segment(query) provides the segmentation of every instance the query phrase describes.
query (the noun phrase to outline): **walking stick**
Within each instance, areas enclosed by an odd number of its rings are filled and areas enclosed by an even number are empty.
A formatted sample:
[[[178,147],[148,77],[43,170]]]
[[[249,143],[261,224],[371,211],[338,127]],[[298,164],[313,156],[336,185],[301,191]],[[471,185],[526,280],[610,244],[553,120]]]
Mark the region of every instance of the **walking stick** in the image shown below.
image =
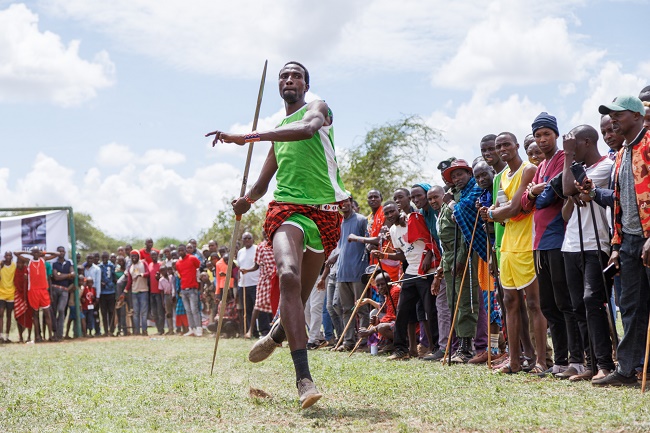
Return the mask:
[[[614,311],[611,304],[611,290],[608,290],[607,280],[602,272],[600,272],[605,292],[607,307],[608,311],[607,315],[610,334],[612,341],[613,358],[615,362],[617,358],[618,334],[615,325]],[[590,201],[590,211],[592,219],[592,224],[594,229],[597,247],[599,263],[601,264],[601,268],[605,268],[602,259],[600,245],[600,239],[596,222],[593,201]]]
[[[487,323],[488,345],[487,351],[488,353],[487,365],[488,369],[491,369],[491,328],[490,330],[491,322],[491,313],[490,290],[490,285],[491,275],[489,270],[491,255],[490,241],[488,227],[487,228],[487,221],[484,225],[486,236],[486,250],[488,261],[487,263],[488,267],[488,276],[487,299]]]
[[[452,309],[455,310],[455,296],[456,298],[455,289],[456,273],[457,257],[458,253],[457,252],[458,228],[459,228],[457,224],[455,224],[454,231],[454,254],[452,272],[452,291],[451,295],[452,303]],[[449,350],[452,344],[453,329],[450,325],[450,332],[446,348],[445,349],[445,354],[443,357],[443,365],[446,358],[448,353],[449,355],[448,363],[451,364],[451,350]]]
[[[594,344],[592,339],[594,336],[591,331],[589,324],[589,321],[587,317],[586,306],[585,307],[585,316],[587,328],[587,332],[589,336],[588,340],[589,344],[589,354],[591,358],[591,364],[592,374],[597,366]],[[577,212],[578,220],[579,237],[581,253],[582,263],[582,267],[583,275],[585,272],[586,264],[582,226],[582,222],[580,206],[575,206]],[[583,288],[583,295],[584,293],[584,286]],[[600,251],[599,246],[598,249]]]
[[[338,341],[333,350],[335,350],[341,345],[345,335],[351,324],[355,318],[355,316],[360,306],[358,303],[356,303],[349,320],[341,334]],[[373,279],[376,273],[381,267],[379,261],[370,277],[362,293],[358,299],[363,299],[370,286]],[[390,244],[387,243],[383,249],[382,254],[386,252]]]
[[[648,366],[650,351],[650,326],[648,326],[647,336],[646,341],[646,347],[644,360],[644,364],[642,378],[642,393],[645,393],[646,384],[647,378],[647,374]],[[649,324],[650,322],[650,317],[649,319]]]
[[[471,258],[472,250],[471,250],[474,239],[478,221],[479,215],[478,210],[477,213],[474,225],[470,242],[468,248],[468,253],[463,275],[461,279],[461,283],[454,310],[454,314],[452,320],[450,328],[450,333],[448,338],[448,342],[451,341],[452,336],[459,308],[460,303],[460,299],[462,295],[463,286]],[[447,344],[447,346],[443,360],[447,359],[449,354],[448,365],[451,365],[451,352],[449,349],[450,344]]]
[[[221,296],[226,298],[222,300],[219,310],[219,320],[217,326],[217,330],[215,338],[215,343],[212,360],[211,376],[213,373],[217,350],[226,309],[228,289],[232,275],[234,256],[233,251],[236,246],[236,240],[241,220],[241,215],[237,215],[235,219],[235,223],[232,236],[230,242],[230,251],[227,270],[225,278],[224,289]],[[264,88],[268,60],[265,60],[262,76],[260,84],[254,118],[252,128],[254,132],[257,128],[257,126]],[[240,197],[245,195],[248,177],[252,156],[254,142],[250,142],[249,144],[246,162],[245,164],[240,193]]]

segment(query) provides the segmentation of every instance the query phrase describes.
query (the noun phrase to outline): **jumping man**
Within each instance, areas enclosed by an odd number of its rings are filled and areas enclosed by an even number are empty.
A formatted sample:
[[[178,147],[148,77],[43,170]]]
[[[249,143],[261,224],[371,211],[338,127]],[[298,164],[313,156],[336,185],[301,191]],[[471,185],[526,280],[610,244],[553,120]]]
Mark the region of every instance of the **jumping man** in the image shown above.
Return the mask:
[[[253,346],[249,354],[249,361],[259,362],[269,357],[278,344],[287,338],[294,364],[298,391],[302,409],[309,407],[322,397],[312,381],[307,358],[304,307],[318,276],[324,260],[336,246],[340,236],[341,219],[338,212],[338,203],[349,197],[340,178],[334,150],[332,123],[332,113],[325,102],[319,100],[306,103],[305,96],[309,88],[309,73],[301,63],[292,61],[284,65],[279,74],[279,92],[284,101],[287,115],[274,130],[243,135],[215,131],[208,134],[214,136],[213,146],[219,141],[241,145],[251,141],[269,141],[273,143],[257,181],[246,195],[232,202],[236,215],[247,213],[252,204],[267,192],[269,181],[276,174],[277,188],[268,209],[264,229],[272,243],[278,274],[282,301],[280,307],[282,323],[278,321],[267,335]]]

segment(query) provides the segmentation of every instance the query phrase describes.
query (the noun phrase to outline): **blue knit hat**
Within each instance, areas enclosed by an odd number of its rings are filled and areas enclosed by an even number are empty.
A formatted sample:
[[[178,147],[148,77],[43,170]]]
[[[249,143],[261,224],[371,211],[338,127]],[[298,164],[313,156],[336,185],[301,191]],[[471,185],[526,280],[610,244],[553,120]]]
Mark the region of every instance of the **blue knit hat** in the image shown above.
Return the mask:
[[[429,183],[421,182],[422,183],[417,183],[411,187],[421,187],[425,192],[425,193],[429,191],[430,188],[431,190],[431,186]]]
[[[542,112],[537,116],[532,124],[532,132],[534,135],[536,131],[541,128],[548,128],[552,130],[559,136],[559,132],[556,118],[552,115],[551,115],[546,112]]]

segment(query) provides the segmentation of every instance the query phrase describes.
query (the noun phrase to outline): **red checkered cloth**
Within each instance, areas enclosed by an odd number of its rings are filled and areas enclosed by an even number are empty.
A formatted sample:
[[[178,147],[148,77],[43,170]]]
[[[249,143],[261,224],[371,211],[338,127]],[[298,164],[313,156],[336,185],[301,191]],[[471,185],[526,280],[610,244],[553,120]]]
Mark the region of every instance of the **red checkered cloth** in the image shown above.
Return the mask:
[[[273,278],[276,276],[276,266],[273,252],[271,244],[265,240],[258,245],[255,257],[255,263],[257,263],[260,269],[259,279],[256,292],[255,309],[262,312],[273,313],[271,298],[271,294]]]
[[[301,214],[312,220],[318,227],[325,253],[325,257],[329,257],[330,253],[336,248],[340,237],[340,230],[342,218],[338,212],[321,211],[314,206],[288,203],[272,201],[269,205],[264,224],[264,229],[269,239],[271,239],[274,233],[286,220],[290,216],[295,213]]]

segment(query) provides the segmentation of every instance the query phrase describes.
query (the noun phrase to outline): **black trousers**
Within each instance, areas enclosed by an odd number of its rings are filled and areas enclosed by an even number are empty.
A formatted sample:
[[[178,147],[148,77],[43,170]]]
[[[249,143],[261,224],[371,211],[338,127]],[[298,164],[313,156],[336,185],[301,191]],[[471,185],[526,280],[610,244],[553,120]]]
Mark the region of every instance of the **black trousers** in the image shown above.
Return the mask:
[[[114,293],[112,294],[101,294],[99,301],[99,306],[103,324],[104,326],[104,334],[114,333],[115,327],[114,317],[115,313],[115,307],[116,297]],[[97,333],[99,333],[99,327],[100,329],[99,322],[96,327]]]
[[[429,342],[431,350],[434,350],[438,340],[437,311],[435,305],[435,301],[431,293],[431,286],[433,277],[432,275],[426,278],[419,278],[406,281],[403,282],[397,307],[397,315],[395,323],[394,342],[394,347],[408,353],[408,323],[413,321],[416,317],[416,306],[419,300],[424,307],[427,318],[427,325],[431,333],[433,342]],[[415,275],[404,274],[403,279],[413,278]]]
[[[584,350],[576,317],[567,285],[563,254],[559,248],[550,250],[535,250],[535,267],[538,278],[540,297],[540,305],[542,312],[547,320],[550,329],[554,353],[554,365],[566,365],[570,363],[584,363]]]
[[[600,261],[598,251],[584,251],[584,266],[581,252],[563,253],[565,260],[565,270],[572,303],[580,331],[584,348],[593,347],[596,360],[596,365],[598,369],[614,370],[614,365],[612,354],[612,344],[609,330],[606,289],[602,272],[602,263],[607,263],[608,257],[604,252],[600,251]],[[606,283],[611,286],[611,280]]]

